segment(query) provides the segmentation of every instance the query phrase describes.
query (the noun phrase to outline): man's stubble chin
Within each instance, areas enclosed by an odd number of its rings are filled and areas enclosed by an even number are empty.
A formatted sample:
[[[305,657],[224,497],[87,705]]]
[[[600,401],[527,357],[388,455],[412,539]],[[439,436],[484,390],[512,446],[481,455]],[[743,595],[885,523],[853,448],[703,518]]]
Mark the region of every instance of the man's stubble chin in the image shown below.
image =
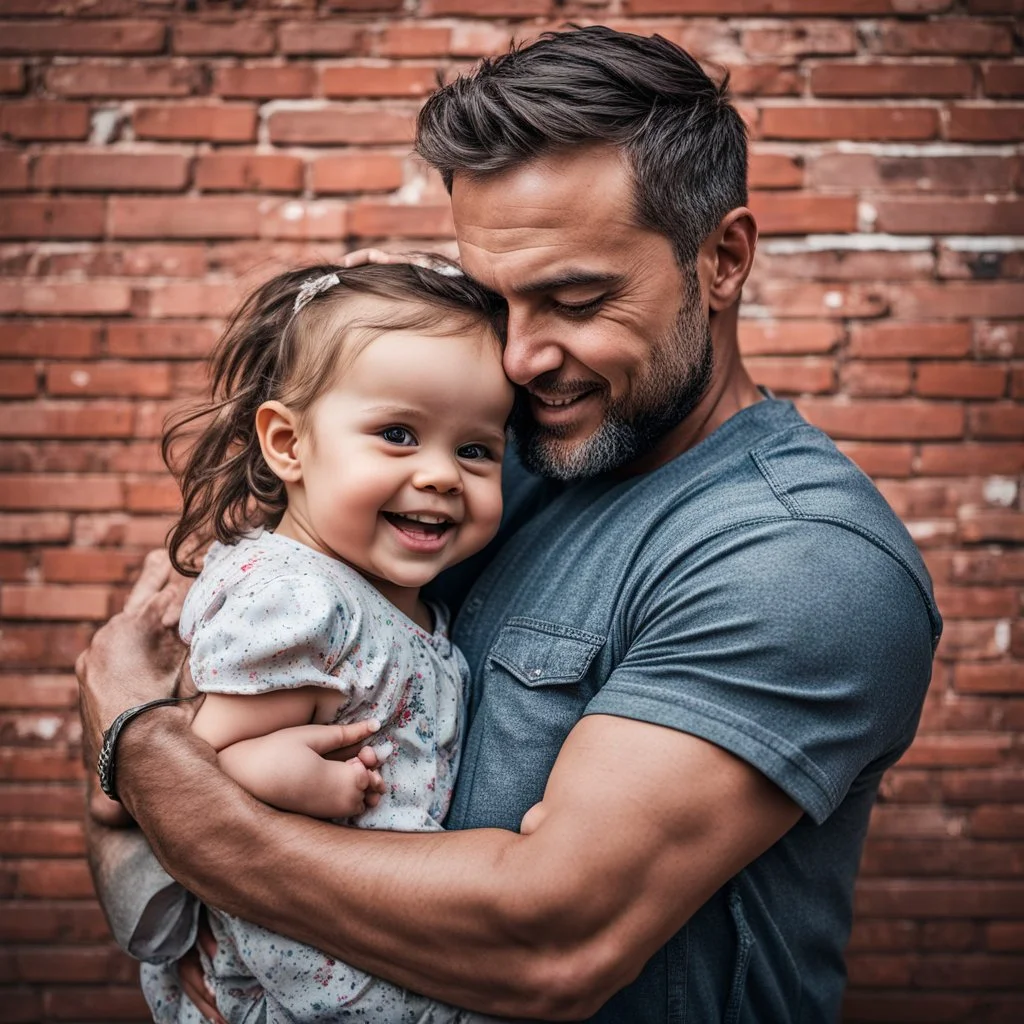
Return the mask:
[[[605,412],[601,423],[590,436],[576,442],[568,439],[559,431],[541,427],[534,419],[522,392],[517,398],[509,424],[520,458],[527,469],[542,476],[563,481],[573,481],[597,476],[623,468],[647,454],[695,408],[710,384],[715,361],[710,326],[702,309],[696,272],[687,275],[686,295],[672,330],[651,344],[647,363],[636,376],[632,392],[613,401],[604,396]]]

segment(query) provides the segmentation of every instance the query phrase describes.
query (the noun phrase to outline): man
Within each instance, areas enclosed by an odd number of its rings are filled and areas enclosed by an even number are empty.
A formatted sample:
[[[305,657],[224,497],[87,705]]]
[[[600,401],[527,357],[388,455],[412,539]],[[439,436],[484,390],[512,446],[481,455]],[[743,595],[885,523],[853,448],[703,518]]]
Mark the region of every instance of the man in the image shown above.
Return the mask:
[[[462,606],[454,633],[474,673],[469,732],[447,834],[374,834],[285,815],[254,802],[220,773],[179,706],[150,711],[130,723],[116,752],[120,795],[170,872],[203,899],[434,998],[501,1016],[612,1022],[830,1020],[838,1016],[856,867],[878,781],[912,740],[941,627],[925,570],[907,534],[869,482],[790,407],[758,391],[743,367],[737,347],[738,304],[753,258],[757,227],[745,203],[746,138],[737,113],[693,59],[667,41],[590,28],[555,35],[489,63],[434,95],[421,113],[417,146],[449,185],[463,268],[509,301],[506,371],[522,392],[514,430],[526,472],[510,465],[505,528]],[[126,707],[170,691],[178,663],[160,622],[173,619],[173,597],[150,581],[97,639],[81,664],[87,745]],[[92,829],[97,874],[124,838]],[[543,797],[520,835],[524,812]]]

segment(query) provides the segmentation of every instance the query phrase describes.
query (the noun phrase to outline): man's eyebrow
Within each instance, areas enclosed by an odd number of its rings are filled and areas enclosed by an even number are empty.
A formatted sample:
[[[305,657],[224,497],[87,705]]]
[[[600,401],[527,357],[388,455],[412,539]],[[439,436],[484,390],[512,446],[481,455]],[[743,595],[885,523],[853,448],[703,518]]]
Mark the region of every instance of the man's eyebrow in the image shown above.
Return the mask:
[[[570,269],[551,276],[530,281],[516,287],[514,291],[518,294],[533,294],[554,291],[558,289],[595,284],[610,285],[619,285],[624,279],[624,274],[606,273],[576,269]]]

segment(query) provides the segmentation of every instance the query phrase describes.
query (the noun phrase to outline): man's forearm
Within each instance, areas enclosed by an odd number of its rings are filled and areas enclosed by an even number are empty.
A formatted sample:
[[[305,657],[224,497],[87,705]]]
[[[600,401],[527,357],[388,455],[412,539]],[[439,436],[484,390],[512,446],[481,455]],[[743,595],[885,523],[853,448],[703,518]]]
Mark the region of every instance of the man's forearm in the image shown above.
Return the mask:
[[[557,957],[556,949],[541,949],[514,872],[502,870],[512,846],[523,840],[511,833],[491,829],[460,833],[402,834],[350,829],[276,811],[256,801],[219,770],[208,747],[191,734],[184,717],[171,713],[138,721],[124,736],[118,760],[121,795],[169,873],[207,903],[317,947],[364,970],[448,1002],[503,1015],[555,1016],[552,991],[534,977]],[[546,929],[543,941],[557,943],[557,930]]]

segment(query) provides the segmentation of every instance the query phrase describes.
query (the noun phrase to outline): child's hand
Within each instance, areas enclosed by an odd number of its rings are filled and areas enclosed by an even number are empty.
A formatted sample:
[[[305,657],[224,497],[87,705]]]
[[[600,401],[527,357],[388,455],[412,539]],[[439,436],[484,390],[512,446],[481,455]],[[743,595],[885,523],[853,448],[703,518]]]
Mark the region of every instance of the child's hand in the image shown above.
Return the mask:
[[[373,720],[343,725],[307,725],[290,727],[224,747],[218,755],[221,768],[257,798],[280,809],[322,818],[350,817],[377,805],[385,789],[379,770],[380,758],[372,748],[357,746],[378,731],[379,724]],[[342,761],[335,760],[329,755],[340,750],[349,755]]]

